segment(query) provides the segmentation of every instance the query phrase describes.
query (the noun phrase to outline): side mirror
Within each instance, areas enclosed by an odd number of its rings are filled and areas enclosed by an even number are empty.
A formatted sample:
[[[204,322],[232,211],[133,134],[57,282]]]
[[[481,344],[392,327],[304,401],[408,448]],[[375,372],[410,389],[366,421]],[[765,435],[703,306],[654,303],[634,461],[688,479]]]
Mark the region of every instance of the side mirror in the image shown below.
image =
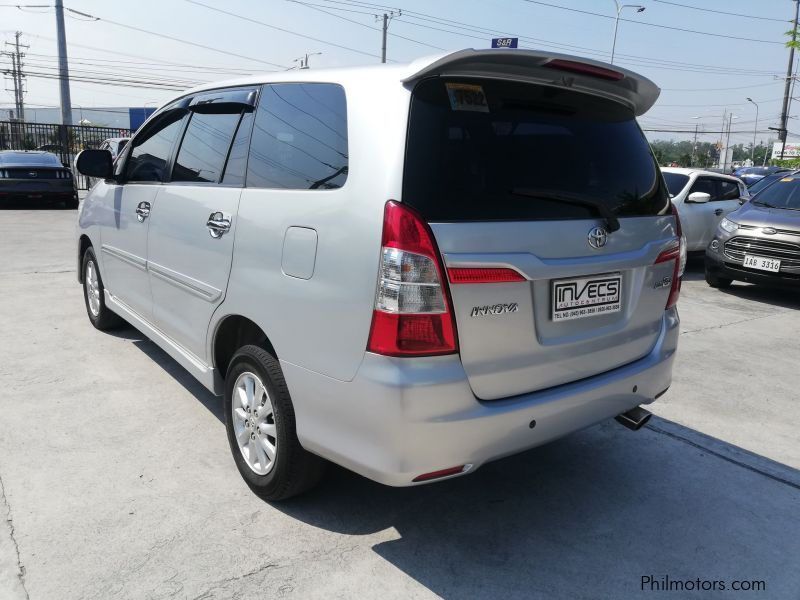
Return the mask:
[[[686,202],[693,203],[705,203],[709,202],[711,198],[710,194],[702,192],[694,192],[687,197]]]
[[[113,161],[111,154],[108,150],[87,149],[80,152],[76,159],[76,168],[83,175],[96,178],[108,179],[113,177]]]

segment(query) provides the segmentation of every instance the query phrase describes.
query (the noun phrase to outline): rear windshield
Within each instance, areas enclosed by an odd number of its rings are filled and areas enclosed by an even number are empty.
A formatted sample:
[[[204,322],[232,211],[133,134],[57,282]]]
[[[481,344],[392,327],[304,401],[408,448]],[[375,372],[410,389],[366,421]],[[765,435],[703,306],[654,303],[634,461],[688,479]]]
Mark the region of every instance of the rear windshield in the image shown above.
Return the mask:
[[[670,195],[673,196],[677,196],[683,189],[689,181],[689,176],[683,174],[667,172],[662,172],[666,184]]]
[[[12,152],[0,153],[0,165],[7,166],[62,166],[58,157],[50,153],[34,153]]]
[[[599,204],[619,217],[663,214],[669,209],[669,196],[649,146],[631,111],[614,102],[566,90],[499,80],[452,81],[436,78],[420,82],[414,91],[411,107],[403,188],[403,201],[418,209],[428,221],[457,221],[579,219],[596,217],[598,212],[586,203]]]
[[[769,207],[796,210],[800,210],[800,176],[789,175],[780,179],[773,185],[762,191],[751,203]]]

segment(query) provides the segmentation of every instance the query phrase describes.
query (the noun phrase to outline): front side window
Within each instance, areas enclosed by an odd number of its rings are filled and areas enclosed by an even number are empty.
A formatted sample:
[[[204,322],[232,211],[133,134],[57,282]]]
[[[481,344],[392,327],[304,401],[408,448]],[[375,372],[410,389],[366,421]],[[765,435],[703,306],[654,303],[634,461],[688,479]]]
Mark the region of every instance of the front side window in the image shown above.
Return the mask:
[[[715,179],[705,177],[701,177],[696,180],[691,189],[690,194],[695,193],[704,193],[709,194],[710,198],[712,201],[717,199],[717,187]]]
[[[144,139],[134,139],[134,145],[126,162],[126,180],[132,182],[161,182],[165,180],[169,161],[176,141],[183,127],[187,114],[186,110],[174,110],[162,117],[154,128],[144,132]]]
[[[738,200],[740,196],[740,192],[739,185],[735,182],[727,180],[718,180],[719,188],[718,197],[713,200]]]
[[[210,182],[215,183],[219,181],[235,132],[241,117],[241,113],[212,113],[208,114],[193,112],[179,149],[173,170],[171,181],[194,182]]]
[[[290,189],[334,189],[344,186],[348,172],[347,110],[344,90],[340,85],[324,83],[285,83],[264,86],[255,118],[247,170],[247,187]]]

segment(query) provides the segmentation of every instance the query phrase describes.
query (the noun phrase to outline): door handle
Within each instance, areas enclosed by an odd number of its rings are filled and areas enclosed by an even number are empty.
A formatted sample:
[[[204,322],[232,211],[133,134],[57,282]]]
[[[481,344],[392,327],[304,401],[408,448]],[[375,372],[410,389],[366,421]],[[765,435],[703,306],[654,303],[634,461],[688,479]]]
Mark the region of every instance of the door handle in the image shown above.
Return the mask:
[[[208,219],[206,225],[212,238],[217,239],[221,237],[225,233],[231,229],[231,221],[230,216],[222,212],[215,212],[210,214]]]
[[[723,213],[724,212],[723,209],[716,209],[714,212],[715,215],[717,216],[721,216]]]
[[[139,222],[143,222],[150,214],[150,210],[151,206],[149,202],[143,201],[138,204],[135,210]]]

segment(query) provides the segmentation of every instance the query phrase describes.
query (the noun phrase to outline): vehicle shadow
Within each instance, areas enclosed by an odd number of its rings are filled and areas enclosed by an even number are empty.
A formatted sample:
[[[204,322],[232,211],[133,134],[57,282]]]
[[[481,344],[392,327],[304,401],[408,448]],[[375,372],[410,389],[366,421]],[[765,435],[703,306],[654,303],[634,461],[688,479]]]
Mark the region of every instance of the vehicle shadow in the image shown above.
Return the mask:
[[[132,326],[128,325],[122,328],[107,332],[121,339],[131,340],[132,344],[146,355],[186,389],[193,396],[213,415],[224,425],[224,414],[221,399],[210,392],[177,362],[147,337]]]
[[[484,466],[472,475],[412,488],[388,488],[332,464],[321,486],[304,495],[269,507],[310,526],[344,536],[374,536],[385,540],[373,545],[371,551],[441,598],[627,598],[649,591],[664,591],[664,579],[732,582],[745,579],[765,581],[771,598],[797,598],[800,584],[795,558],[800,555],[800,471],[796,470],[655,416],[643,430],[634,434],[610,420],[547,445]],[[221,403],[170,357],[142,335],[123,330],[119,333],[163,368],[222,422]],[[728,592],[689,591],[678,596],[710,598],[729,597]]]
[[[272,506],[297,519],[322,529],[352,535],[363,535],[387,530],[391,540],[373,546],[373,551],[442,598],[626,598],[642,592],[642,577],[711,580],[757,579],[767,581],[771,598],[797,598],[800,576],[792,564],[800,549],[800,524],[795,517],[800,495],[800,472],[748,453],[715,439],[709,451],[696,442],[703,437],[678,425],[654,418],[654,425],[634,435],[611,421],[542,447],[485,466],[473,475],[417,488],[387,488],[339,468],[333,468],[325,485],[308,495]],[[703,591],[703,598],[716,596]]]

